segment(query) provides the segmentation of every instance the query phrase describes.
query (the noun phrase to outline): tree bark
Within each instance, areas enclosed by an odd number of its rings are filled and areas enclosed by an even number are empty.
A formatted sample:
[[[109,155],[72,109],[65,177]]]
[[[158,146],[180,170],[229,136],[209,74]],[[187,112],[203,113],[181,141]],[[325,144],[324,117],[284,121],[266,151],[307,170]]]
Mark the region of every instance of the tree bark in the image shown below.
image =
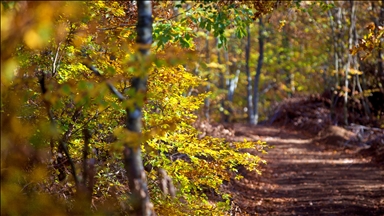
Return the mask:
[[[379,79],[382,83],[384,80],[384,68],[383,64],[384,64],[382,55],[382,44],[383,39],[382,38],[379,42],[379,47],[377,55],[377,66],[379,77],[380,77]],[[378,26],[384,26],[384,0],[381,0],[380,13],[378,18],[376,22],[375,23],[376,26],[375,31],[378,31]]]
[[[220,110],[219,110],[221,114],[221,121],[223,122],[227,122],[228,118],[225,111],[226,109],[225,103],[225,99],[223,97],[220,101]],[[225,71],[221,70],[221,67],[218,72],[219,72],[219,82],[218,86],[220,90],[224,90],[226,89],[225,82]],[[216,38],[217,59],[219,65],[223,64],[222,63],[220,49],[218,46],[218,38]]]
[[[124,156],[124,163],[128,178],[131,195],[131,205],[133,209],[133,215],[154,215],[152,202],[151,204],[146,181],[146,176],[141,155],[141,144],[139,140],[135,143],[126,143],[123,154]],[[138,10],[137,39],[136,41],[139,47],[138,57],[141,62],[141,71],[132,78],[131,85],[136,94],[145,94],[147,82],[147,69],[142,65],[146,65],[146,61],[150,51],[150,46],[152,42],[152,5],[151,1],[137,1]],[[134,109],[127,109],[127,119],[125,127],[130,131],[136,133],[141,134],[142,122],[141,124],[142,116],[142,107],[143,101],[136,101]]]
[[[348,105],[347,107],[348,99],[348,90],[349,82],[348,78],[349,72],[353,59],[351,53],[348,54],[348,59],[345,70],[345,79],[344,88],[345,86],[344,93],[344,124],[347,125],[348,125]],[[356,21],[355,9],[355,5],[353,0],[350,0],[350,6],[351,4],[350,10],[351,8],[350,20],[349,39],[348,47],[350,51],[353,47],[354,30]]]
[[[209,97],[206,97],[204,101],[204,113],[207,120],[209,121],[210,115],[210,101]],[[206,61],[208,65],[210,62],[209,42],[209,32],[207,32],[206,43]],[[210,82],[209,84],[210,79],[209,68],[208,70],[207,81],[206,92],[209,92],[210,90]]]
[[[287,63],[290,62],[290,58],[292,47],[292,45],[290,41],[290,37],[288,27],[286,24],[283,28],[282,47],[283,45],[284,51],[284,59]],[[292,97],[295,91],[294,78],[294,73],[286,67],[284,67],[283,70],[286,75],[286,86],[290,89],[287,94],[289,96],[287,97]]]
[[[339,60],[338,47],[338,43],[336,38],[337,36],[336,34],[335,23],[333,19],[334,17],[332,14],[331,10],[328,10],[328,16],[330,21],[330,25],[332,34],[333,51],[333,55],[335,74],[334,86],[335,87],[331,88],[331,117],[331,121],[337,120],[336,119],[335,110],[336,92],[339,86]]]
[[[247,105],[248,111],[247,109],[249,123],[253,125],[254,123],[254,117],[252,99],[252,78],[250,72],[249,64],[250,54],[250,28],[251,27],[247,26],[247,36],[246,53],[245,52],[246,58],[246,66],[247,84]]]
[[[226,66],[228,67],[228,75],[232,75],[233,72],[234,74],[234,76],[233,77],[228,79],[228,101],[233,102],[235,90],[237,89],[237,86],[241,70],[241,66],[242,66],[237,59],[238,59],[238,56],[237,56],[235,43],[232,43],[231,45],[231,49],[233,57],[231,60],[230,66]],[[226,50],[225,54],[225,58],[228,63],[229,61],[228,50]],[[231,38],[234,40],[236,40],[236,38],[234,34],[232,34]],[[241,57],[241,56],[239,57],[240,59]]]
[[[228,74],[232,74],[234,70],[234,76],[233,78],[229,78],[228,83],[228,101],[233,102],[235,89],[237,88],[238,79],[240,74],[240,67],[237,63],[236,61],[231,61],[231,67],[227,66]],[[227,62],[229,61],[228,52],[229,51],[225,51],[225,57]],[[234,50],[234,54],[236,58],[236,54]]]
[[[263,66],[264,50],[264,35],[263,37],[264,26],[263,21],[261,16],[259,19],[259,56],[258,61],[255,78],[254,83],[253,107],[254,119],[254,125],[256,125],[258,124],[259,114],[258,110],[259,94],[260,94],[259,89],[259,81],[261,72],[262,64]]]

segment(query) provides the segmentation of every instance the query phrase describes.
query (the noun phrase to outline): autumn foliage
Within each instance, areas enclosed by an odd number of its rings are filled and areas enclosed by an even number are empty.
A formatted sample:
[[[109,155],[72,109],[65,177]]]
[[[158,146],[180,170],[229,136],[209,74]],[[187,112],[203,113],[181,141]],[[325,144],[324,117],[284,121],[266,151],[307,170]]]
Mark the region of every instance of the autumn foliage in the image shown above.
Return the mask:
[[[239,165],[255,171],[262,160],[258,156],[240,152],[244,148],[259,148],[262,152],[266,143],[256,142],[228,142],[223,139],[199,136],[199,132],[192,126],[197,117],[196,113],[209,93],[191,93],[205,82],[202,78],[188,71],[182,65],[186,59],[192,60],[193,45],[191,28],[177,27],[177,23],[170,21],[165,25],[155,25],[155,45],[152,50],[153,55],[145,62],[137,60],[135,40],[136,6],[131,2],[9,2],[1,4],[2,18],[2,95],[1,202],[2,213],[6,215],[27,215],[32,214],[47,215],[103,213],[101,214],[118,213],[130,214],[130,203],[134,197],[129,196],[128,181],[121,153],[126,143],[141,143],[151,200],[158,215],[204,214],[208,213],[221,214],[230,208],[230,195],[223,192],[221,186],[232,178],[242,178],[236,172]],[[124,128],[125,114],[143,101],[143,124],[142,133],[135,133]],[[141,76],[138,71],[147,71],[148,79],[147,92],[133,92],[131,87],[133,76]],[[163,2],[154,4],[155,20],[169,18],[168,12],[160,8],[172,3]],[[209,202],[205,191],[211,191],[218,195],[221,201],[213,203]],[[169,33],[164,29],[156,37],[156,28],[173,28]]]
[[[259,167],[268,148],[265,142],[244,140],[237,142],[224,138],[223,132],[218,136],[209,136],[200,126],[214,121],[228,123],[249,121],[254,106],[259,108],[259,121],[293,124],[297,127],[320,131],[319,127],[337,124],[346,126],[351,122],[379,128],[383,127],[384,105],[382,50],[383,46],[383,17],[378,12],[383,3],[283,1],[151,1],[151,14],[139,17],[138,1],[93,1],[75,2],[69,1],[31,2],[1,2],[1,210],[3,215],[109,215],[113,214],[134,215],[138,212],[136,204],[149,196],[150,200],[143,206],[159,215],[226,215],[230,211],[232,195],[225,187],[242,178],[239,169],[260,174]],[[137,156],[134,162],[144,166],[128,168],[129,154]],[[138,183],[132,178],[130,171],[140,173],[142,167],[146,170],[138,176],[145,181]],[[140,20],[148,36],[153,36],[144,40],[138,32]],[[366,8],[372,18],[360,15]],[[295,97],[295,94],[310,94],[314,96]],[[243,149],[253,149],[252,155]],[[137,124],[132,126],[133,117]],[[278,103],[292,96],[284,103]]]

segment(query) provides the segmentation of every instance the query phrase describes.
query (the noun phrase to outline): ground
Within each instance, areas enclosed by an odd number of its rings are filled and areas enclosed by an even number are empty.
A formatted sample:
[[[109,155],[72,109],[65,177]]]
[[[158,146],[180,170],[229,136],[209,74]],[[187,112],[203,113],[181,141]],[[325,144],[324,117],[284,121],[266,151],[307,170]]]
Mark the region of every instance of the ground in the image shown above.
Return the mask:
[[[244,176],[243,180],[230,182],[229,187],[233,194],[234,207],[233,211],[234,215],[370,215],[384,215],[384,165],[372,162],[369,158],[357,153],[358,148],[347,148],[331,139],[319,139],[304,130],[297,130],[275,125],[253,126],[242,124],[236,124],[230,126],[235,136],[231,139],[240,140],[246,139],[251,140],[262,140],[273,146],[263,158],[267,160],[267,164],[261,166],[262,175],[244,170],[239,170]],[[248,150],[252,153],[257,153],[253,150]]]

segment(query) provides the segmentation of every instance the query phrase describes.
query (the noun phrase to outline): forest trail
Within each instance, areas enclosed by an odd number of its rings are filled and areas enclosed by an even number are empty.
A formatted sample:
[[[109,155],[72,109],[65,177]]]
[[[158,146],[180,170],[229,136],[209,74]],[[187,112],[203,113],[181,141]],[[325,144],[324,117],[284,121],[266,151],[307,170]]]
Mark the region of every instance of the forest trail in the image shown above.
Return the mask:
[[[245,178],[231,183],[231,188],[234,194],[233,199],[236,207],[236,215],[245,215],[245,211],[250,215],[378,215],[384,215],[384,168],[357,155],[355,150],[348,150],[342,149],[333,143],[320,143],[313,141],[313,137],[302,132],[271,126],[251,126],[236,124],[233,129],[235,130],[235,139],[240,141],[245,139],[252,140],[262,140],[273,146],[263,158],[267,160],[267,164],[260,167],[263,172],[261,176],[254,172],[241,171]]]

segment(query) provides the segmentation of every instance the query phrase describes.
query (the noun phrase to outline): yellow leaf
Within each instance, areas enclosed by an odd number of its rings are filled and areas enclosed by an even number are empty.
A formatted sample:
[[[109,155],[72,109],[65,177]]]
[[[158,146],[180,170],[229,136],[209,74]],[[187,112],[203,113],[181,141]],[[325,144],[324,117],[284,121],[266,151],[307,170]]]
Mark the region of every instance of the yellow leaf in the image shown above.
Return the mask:
[[[18,66],[17,62],[13,59],[9,59],[4,63],[2,65],[1,79],[1,83],[6,86],[8,86],[13,79],[15,75],[16,70]]]
[[[34,49],[38,49],[42,47],[43,43],[41,38],[37,32],[35,30],[31,29],[24,35],[24,41],[29,48]]]
[[[350,74],[353,75],[359,75],[363,74],[363,72],[352,68],[350,68]]]

